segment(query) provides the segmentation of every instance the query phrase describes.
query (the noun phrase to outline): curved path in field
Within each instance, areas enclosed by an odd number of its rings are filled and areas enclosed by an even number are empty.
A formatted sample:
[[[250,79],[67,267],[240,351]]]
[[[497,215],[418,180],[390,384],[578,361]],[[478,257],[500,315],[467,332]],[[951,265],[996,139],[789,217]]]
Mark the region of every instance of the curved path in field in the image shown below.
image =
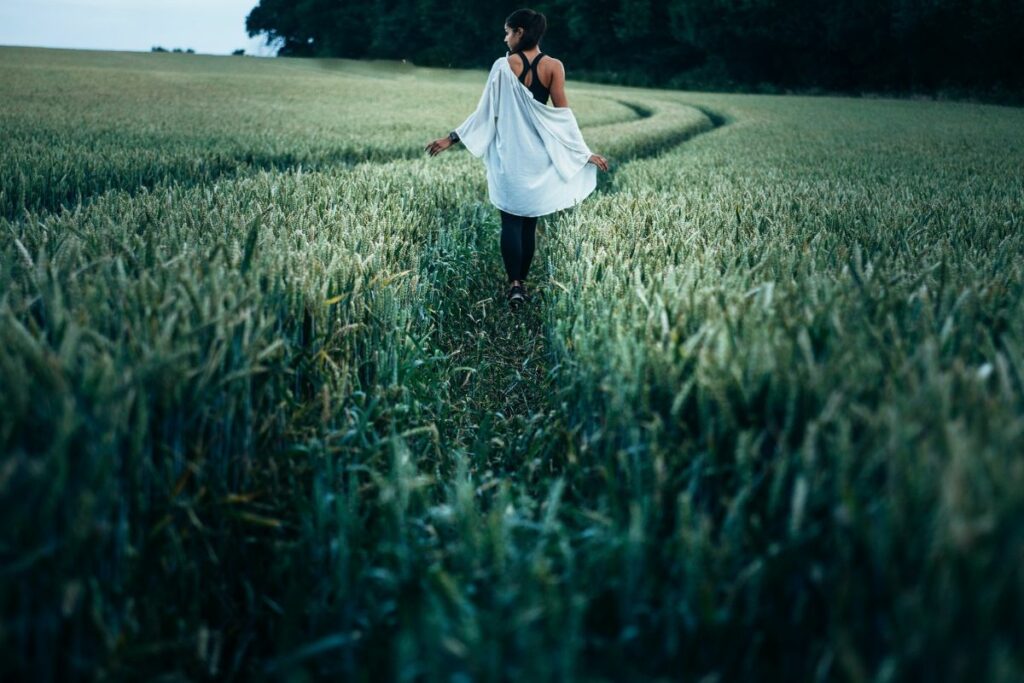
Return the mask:
[[[479,466],[503,471],[513,477],[524,463],[545,461],[544,454],[565,447],[564,443],[553,443],[546,425],[558,419],[559,407],[549,400],[554,394],[550,376],[551,360],[541,308],[553,284],[549,277],[547,230],[548,219],[540,220],[536,255],[527,281],[534,300],[512,313],[505,300],[506,278],[497,235],[501,232],[496,210],[482,201],[474,224],[458,227],[468,232],[463,252],[456,261],[461,265],[458,275],[447,277],[454,285],[438,297],[449,325],[458,327],[438,339],[441,350],[452,360],[450,382],[463,392],[457,412],[459,425],[456,434],[446,435],[452,445],[466,447]],[[611,162],[610,172],[599,175],[598,195],[618,192],[614,180],[617,170],[634,161],[654,157],[683,143],[688,139],[729,123],[725,118],[714,113],[674,102],[660,101],[640,104],[623,102],[639,114],[635,121],[584,129],[590,148],[601,150]]]
[[[351,168],[364,164],[378,165],[401,160],[417,161],[423,157],[422,145],[408,143],[409,135],[405,136],[386,149],[366,144],[327,144],[315,153],[293,149],[284,154],[257,148],[199,149],[185,145],[180,149],[147,150],[148,156],[133,155],[117,161],[103,161],[76,177],[73,171],[69,180],[64,165],[75,159],[74,151],[63,150],[43,165],[47,168],[45,181],[29,171],[27,175],[20,172],[6,177],[0,185],[0,217],[13,221],[19,220],[23,209],[36,214],[52,213],[91,205],[112,192],[126,192],[133,196],[144,187],[152,189],[164,184],[190,186],[240,178],[260,172],[323,171]],[[584,129],[608,129],[651,117],[653,112],[645,107],[619,101],[623,111]],[[37,155],[44,143],[14,139],[8,155],[0,154],[0,160],[14,167],[27,144]],[[82,149],[102,150],[115,156],[117,150],[107,149],[103,140],[92,140],[89,144],[79,143]]]
[[[435,346],[446,355],[445,374],[451,388],[455,433],[445,434],[446,443],[476,452],[489,453],[496,448],[515,455],[559,446],[548,439],[536,444],[533,438],[558,408],[549,403],[551,360],[541,308],[551,286],[548,261],[547,218],[540,222],[537,253],[528,278],[533,301],[515,313],[509,311],[505,298],[505,276],[498,237],[500,230],[497,211],[484,199],[458,216],[443,216],[439,231],[461,230],[457,255],[444,262],[449,271],[436,278],[445,290],[431,293],[430,313],[422,322],[422,334],[433,334]],[[727,122],[714,113],[682,103],[672,97],[633,98],[616,100],[635,115],[625,120],[584,127],[587,143],[610,159],[611,171],[599,174],[597,195],[616,193],[615,180],[616,171],[634,161],[653,157]],[[243,165],[225,166],[217,175],[180,178],[172,173],[158,182],[191,185],[232,178],[267,170],[288,171],[299,166],[286,159],[251,159]],[[404,160],[424,163],[422,150],[418,148],[375,159],[364,159],[359,162],[375,165]],[[120,191],[133,195],[143,189],[140,185],[113,187],[83,199],[82,209],[113,192]],[[355,160],[324,157],[324,165],[355,166]],[[463,148],[455,153],[468,154]]]

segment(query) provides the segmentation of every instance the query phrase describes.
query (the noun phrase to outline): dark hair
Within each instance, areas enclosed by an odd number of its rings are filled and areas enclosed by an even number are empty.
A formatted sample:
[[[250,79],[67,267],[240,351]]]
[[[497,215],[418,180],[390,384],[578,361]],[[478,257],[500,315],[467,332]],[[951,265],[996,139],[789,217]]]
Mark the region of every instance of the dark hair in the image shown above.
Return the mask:
[[[547,28],[547,23],[544,15],[531,9],[519,9],[510,14],[505,21],[505,25],[512,29],[524,28],[523,36],[518,46],[518,50],[529,50],[537,46]]]

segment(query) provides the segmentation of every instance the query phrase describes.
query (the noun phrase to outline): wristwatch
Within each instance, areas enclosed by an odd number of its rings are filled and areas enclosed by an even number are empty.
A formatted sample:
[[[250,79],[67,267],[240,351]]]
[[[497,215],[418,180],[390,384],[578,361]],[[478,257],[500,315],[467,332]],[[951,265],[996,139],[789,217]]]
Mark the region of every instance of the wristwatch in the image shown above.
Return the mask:
[[[448,138],[453,144],[459,142],[460,138],[456,131],[453,130],[453,131],[449,133]]]

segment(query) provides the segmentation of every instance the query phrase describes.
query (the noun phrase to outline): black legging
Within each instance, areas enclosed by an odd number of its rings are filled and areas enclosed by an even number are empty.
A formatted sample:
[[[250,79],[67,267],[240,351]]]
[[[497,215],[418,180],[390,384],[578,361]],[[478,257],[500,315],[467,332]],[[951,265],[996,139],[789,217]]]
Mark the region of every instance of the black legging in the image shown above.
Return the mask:
[[[514,280],[525,281],[535,250],[535,234],[538,217],[524,217],[507,213],[500,209],[502,229],[500,242],[502,255],[508,277],[509,282]]]

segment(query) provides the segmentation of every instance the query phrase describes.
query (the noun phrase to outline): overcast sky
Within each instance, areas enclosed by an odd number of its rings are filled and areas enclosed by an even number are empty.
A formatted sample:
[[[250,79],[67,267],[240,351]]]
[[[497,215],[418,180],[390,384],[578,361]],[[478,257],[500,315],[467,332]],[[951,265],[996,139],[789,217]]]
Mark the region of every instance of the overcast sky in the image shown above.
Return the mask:
[[[193,48],[197,53],[229,54],[235,49],[244,48],[248,54],[273,54],[273,49],[263,46],[263,37],[249,38],[245,31],[245,18],[259,0],[0,0],[0,45],[10,45],[144,51],[158,45],[167,48]]]

